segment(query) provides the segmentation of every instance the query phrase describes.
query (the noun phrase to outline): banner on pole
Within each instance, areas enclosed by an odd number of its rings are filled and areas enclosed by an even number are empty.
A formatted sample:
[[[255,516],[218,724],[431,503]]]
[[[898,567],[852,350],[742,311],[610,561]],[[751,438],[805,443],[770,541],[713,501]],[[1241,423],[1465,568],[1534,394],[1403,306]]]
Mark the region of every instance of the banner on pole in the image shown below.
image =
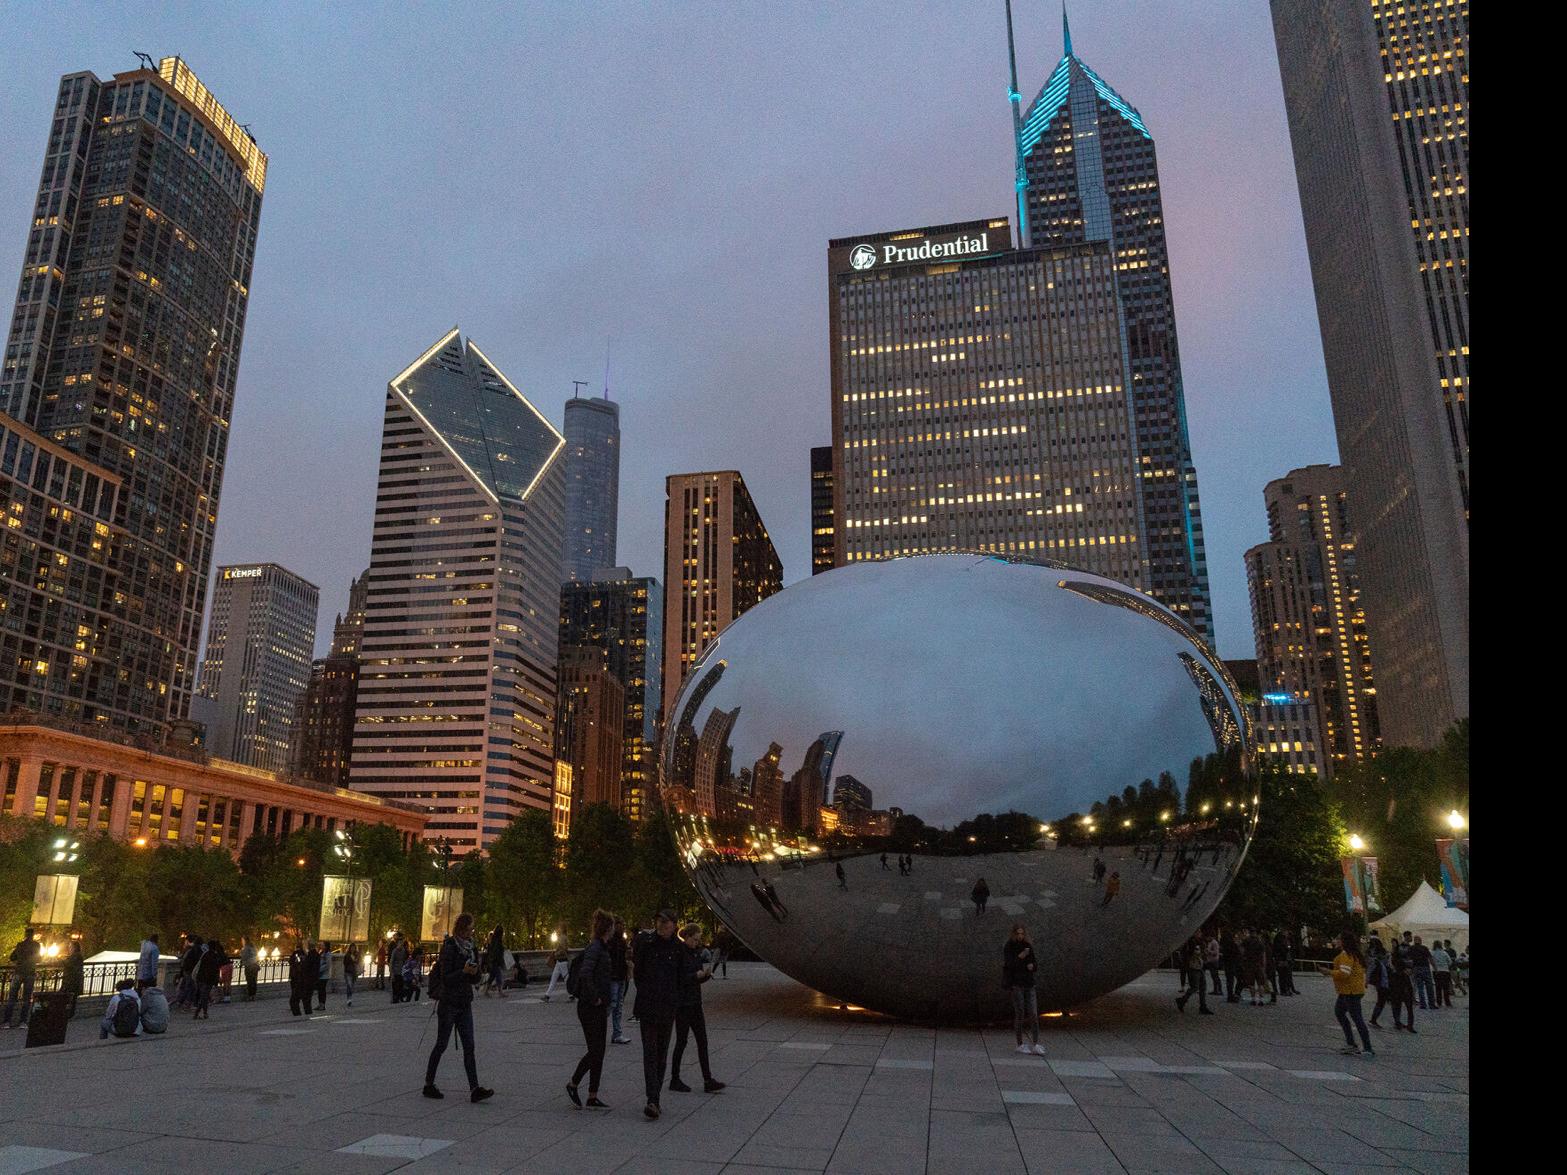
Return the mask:
[[[1359,857],[1361,867],[1362,891],[1365,899],[1367,916],[1382,914],[1386,911],[1380,899],[1380,892],[1378,880],[1378,859],[1374,857]]]
[[[318,938],[330,942],[368,942],[370,905],[372,886],[371,879],[328,875],[323,877],[323,897]]]
[[[1437,839],[1436,844],[1440,867],[1442,885],[1448,906],[1469,910],[1469,838],[1458,839]]]
[[[460,886],[437,885],[426,885],[424,889],[423,914],[421,922],[421,941],[439,943],[450,933],[457,918],[463,911],[463,891]]]
[[[1351,913],[1365,914],[1366,910],[1364,894],[1362,887],[1358,858],[1346,857],[1340,859],[1344,882],[1346,910]]]
[[[77,875],[41,875],[36,880],[32,923],[39,925],[70,925],[74,920],[74,910],[78,889],[79,879]]]

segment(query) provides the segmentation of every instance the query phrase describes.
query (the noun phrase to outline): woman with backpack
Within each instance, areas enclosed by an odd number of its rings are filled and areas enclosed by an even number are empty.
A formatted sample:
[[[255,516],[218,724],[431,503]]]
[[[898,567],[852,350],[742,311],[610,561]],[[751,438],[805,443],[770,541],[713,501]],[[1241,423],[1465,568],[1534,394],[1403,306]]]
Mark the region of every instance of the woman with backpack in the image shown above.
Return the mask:
[[[610,1108],[597,1097],[606,1049],[611,992],[612,961],[608,943],[614,932],[614,918],[601,908],[593,916],[590,942],[571,967],[567,981],[568,992],[576,998],[578,1019],[584,1034],[587,1050],[578,1063],[566,1087],[567,1096],[578,1109],[584,1106],[577,1089],[584,1074],[589,1077],[587,1108],[606,1109]]]

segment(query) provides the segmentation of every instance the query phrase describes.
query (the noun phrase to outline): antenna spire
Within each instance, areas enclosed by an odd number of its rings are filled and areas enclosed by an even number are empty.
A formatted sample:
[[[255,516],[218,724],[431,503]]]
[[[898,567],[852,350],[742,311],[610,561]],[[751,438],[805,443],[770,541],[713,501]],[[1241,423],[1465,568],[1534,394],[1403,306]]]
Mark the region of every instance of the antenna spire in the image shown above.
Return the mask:
[[[1071,36],[1066,2],[1063,0],[1062,13],[1064,55],[1069,57],[1074,55]]]
[[[1027,176],[1022,141],[1021,95],[1018,86],[1011,0],[1006,0],[1006,13],[1010,77],[1009,92],[1013,123],[1015,152],[1015,178],[1019,247],[1026,248],[1030,245],[1030,237],[1027,212]]]
[[[579,398],[581,388],[587,386],[587,381],[573,380],[573,399]]]

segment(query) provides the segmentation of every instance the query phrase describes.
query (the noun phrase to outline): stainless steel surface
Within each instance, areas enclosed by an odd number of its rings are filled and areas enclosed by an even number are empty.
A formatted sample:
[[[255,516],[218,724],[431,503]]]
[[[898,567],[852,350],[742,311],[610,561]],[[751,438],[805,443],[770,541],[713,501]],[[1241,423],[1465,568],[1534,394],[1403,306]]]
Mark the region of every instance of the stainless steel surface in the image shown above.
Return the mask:
[[[1257,816],[1245,719],[1227,672],[1184,624],[1145,596],[1086,572],[974,555],[943,555],[862,564],[809,578],[762,602],[723,632],[681,689],[665,739],[661,791],[685,865],[713,911],[756,953],[800,981],[850,1004],[919,1019],[976,1020],[1008,1015],[1001,950],[1013,922],[1025,923],[1037,951],[1040,1007],[1053,1010],[1088,1000],[1138,976],[1199,927],[1214,909],[1243,858]],[[975,891],[983,878],[989,895],[982,912]]]

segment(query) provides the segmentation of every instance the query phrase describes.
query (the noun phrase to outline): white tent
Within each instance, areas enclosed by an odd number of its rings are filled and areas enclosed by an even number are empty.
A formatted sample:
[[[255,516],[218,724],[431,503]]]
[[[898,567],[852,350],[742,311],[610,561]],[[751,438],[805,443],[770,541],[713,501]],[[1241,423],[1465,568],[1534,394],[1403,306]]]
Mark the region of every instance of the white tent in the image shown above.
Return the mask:
[[[1371,924],[1371,929],[1380,931],[1385,944],[1389,946],[1406,931],[1422,937],[1428,947],[1436,939],[1452,939],[1456,950],[1468,950],[1469,913],[1455,907],[1448,907],[1443,897],[1423,880],[1412,896],[1396,910]]]

